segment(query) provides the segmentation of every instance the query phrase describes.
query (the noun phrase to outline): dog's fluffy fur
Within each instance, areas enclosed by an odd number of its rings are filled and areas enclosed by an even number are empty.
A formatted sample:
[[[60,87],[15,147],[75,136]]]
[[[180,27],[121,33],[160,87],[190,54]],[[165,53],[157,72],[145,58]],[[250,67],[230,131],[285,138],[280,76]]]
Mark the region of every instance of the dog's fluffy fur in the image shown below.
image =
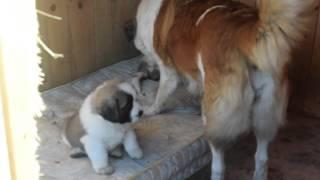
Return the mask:
[[[152,61],[158,64],[160,71],[160,84],[155,102],[151,107],[145,110],[145,114],[152,114],[159,113],[163,103],[176,87],[179,75],[188,77],[195,88],[190,88],[191,92],[201,86],[202,96],[202,116],[205,126],[205,135],[210,145],[213,157],[212,166],[212,179],[216,180],[223,179],[224,169],[223,152],[227,144],[248,130],[253,129],[257,139],[257,149],[255,157],[255,166],[254,179],[261,180],[267,179],[267,150],[269,142],[274,138],[278,129],[283,122],[286,110],[288,94],[287,67],[289,61],[290,51],[297,41],[301,39],[309,17],[306,13],[311,9],[312,0],[260,0],[257,9],[245,5],[239,2],[226,0],[142,0],[139,6],[137,17],[137,32],[135,43],[138,49]]]
[[[138,92],[137,87],[130,83],[116,80],[108,80],[94,90],[84,101],[78,113],[66,122],[64,126],[63,138],[65,142],[74,148],[73,157],[76,157],[84,153],[89,157],[95,171],[99,174],[110,174],[114,172],[114,168],[108,164],[108,153],[115,156],[121,156],[122,152],[120,146],[123,144],[126,151],[130,157],[139,159],[142,158],[143,154],[138,144],[135,133],[131,125],[138,120],[143,113],[137,100]]]

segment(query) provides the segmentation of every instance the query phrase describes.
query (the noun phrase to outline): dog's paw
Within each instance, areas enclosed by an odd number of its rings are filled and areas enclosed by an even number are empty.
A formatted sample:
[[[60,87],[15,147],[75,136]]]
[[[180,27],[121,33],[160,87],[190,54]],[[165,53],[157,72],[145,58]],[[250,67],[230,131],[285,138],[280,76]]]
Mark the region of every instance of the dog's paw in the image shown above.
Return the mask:
[[[106,166],[108,167],[98,168],[95,170],[97,174],[102,175],[109,175],[113,173],[114,173],[115,170],[114,169],[112,166]]]
[[[128,153],[131,158],[134,159],[142,159],[143,157],[143,153],[141,149],[139,148],[137,149],[135,149]]]
[[[148,107],[145,107],[144,110],[144,115],[147,116],[155,115],[159,113],[159,112],[158,108],[155,108],[152,106]]]

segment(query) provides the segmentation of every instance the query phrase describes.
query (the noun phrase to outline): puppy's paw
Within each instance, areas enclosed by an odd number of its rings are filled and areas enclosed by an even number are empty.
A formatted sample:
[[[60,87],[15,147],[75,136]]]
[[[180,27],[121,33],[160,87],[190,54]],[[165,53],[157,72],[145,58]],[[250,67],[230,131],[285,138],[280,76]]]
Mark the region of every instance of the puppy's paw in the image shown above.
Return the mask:
[[[70,153],[70,157],[73,158],[78,158],[87,157],[87,155],[85,151],[83,149],[79,148],[73,148]]]
[[[128,151],[129,156],[133,159],[142,159],[143,157],[143,153],[141,149],[139,148],[133,150],[129,152]]]
[[[108,167],[98,168],[95,170],[97,174],[102,175],[109,175],[113,173],[114,173],[115,170],[114,169],[112,166],[106,166]]]

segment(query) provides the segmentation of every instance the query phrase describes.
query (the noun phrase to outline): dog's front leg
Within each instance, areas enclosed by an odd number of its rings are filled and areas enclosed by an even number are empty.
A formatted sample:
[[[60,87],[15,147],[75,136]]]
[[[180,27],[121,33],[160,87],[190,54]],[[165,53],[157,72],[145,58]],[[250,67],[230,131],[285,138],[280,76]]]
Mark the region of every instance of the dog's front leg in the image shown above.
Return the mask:
[[[137,141],[136,135],[135,134],[133,130],[128,130],[124,138],[124,143],[123,141],[124,147],[126,151],[129,155],[131,158],[136,159],[141,159],[143,157],[143,153]]]
[[[94,169],[98,174],[103,175],[111,174],[114,172],[114,168],[108,165],[108,154],[102,141],[94,137],[87,135],[86,135],[82,137],[80,141],[84,146],[86,152],[89,158]]]
[[[178,83],[178,76],[175,70],[172,69],[164,66],[165,65],[161,65],[159,66],[160,72],[160,81],[159,86],[156,97],[155,102],[149,107],[148,107],[144,110],[144,114],[147,115],[153,115],[161,112],[162,108],[161,110],[163,104],[176,88]]]

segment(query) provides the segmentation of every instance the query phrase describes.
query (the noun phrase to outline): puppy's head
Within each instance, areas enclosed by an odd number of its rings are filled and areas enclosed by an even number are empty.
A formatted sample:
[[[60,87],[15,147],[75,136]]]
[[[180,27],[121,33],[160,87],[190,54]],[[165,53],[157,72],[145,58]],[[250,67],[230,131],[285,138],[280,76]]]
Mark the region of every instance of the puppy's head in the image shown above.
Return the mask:
[[[142,109],[139,102],[137,100],[137,93],[134,87],[128,83],[121,83],[115,91],[110,96],[100,107],[97,112],[105,119],[114,123],[118,123],[122,124],[126,123],[135,122],[140,119],[143,113]]]

